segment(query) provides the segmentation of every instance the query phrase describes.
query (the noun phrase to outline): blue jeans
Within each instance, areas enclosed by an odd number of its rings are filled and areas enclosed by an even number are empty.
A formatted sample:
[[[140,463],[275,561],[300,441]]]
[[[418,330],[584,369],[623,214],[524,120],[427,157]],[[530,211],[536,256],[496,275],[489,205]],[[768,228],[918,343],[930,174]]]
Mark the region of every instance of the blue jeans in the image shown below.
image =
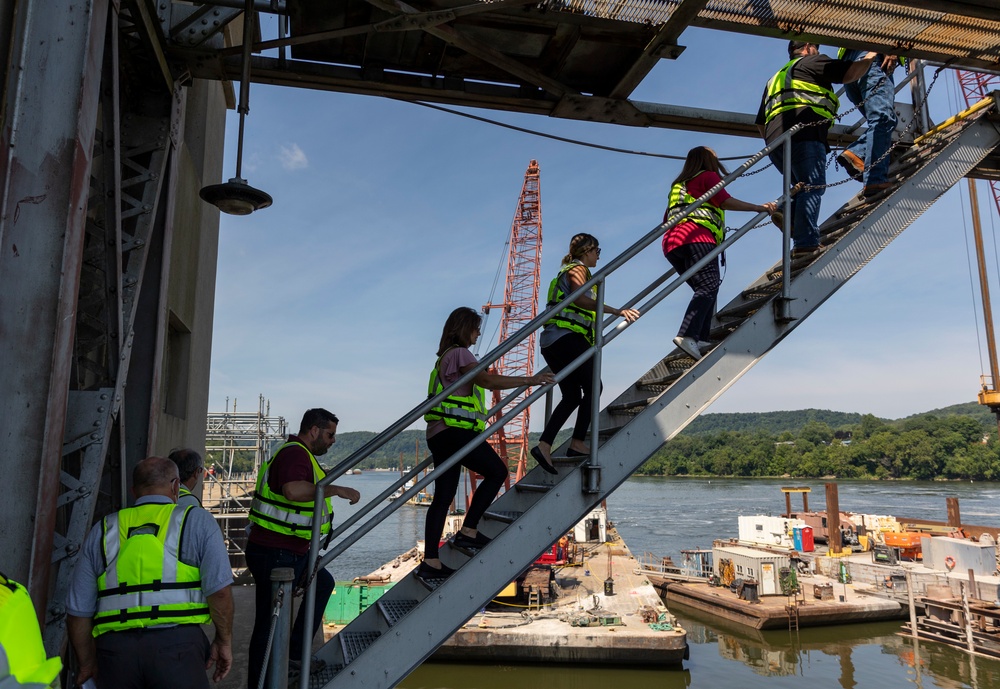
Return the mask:
[[[889,157],[886,153],[892,144],[892,135],[897,123],[897,116],[894,109],[894,86],[893,75],[882,70],[880,62],[883,56],[879,55],[872,63],[866,74],[856,81],[845,85],[845,93],[850,101],[856,105],[863,102],[859,109],[866,119],[867,127],[863,134],[847,148],[865,162],[864,181],[865,185],[885,183],[888,179]],[[856,60],[863,51],[847,51],[845,59]]]
[[[792,186],[800,182],[820,188],[802,191],[792,197],[792,237],[795,249],[817,248],[820,242],[819,217],[822,197],[825,191],[826,177],[826,144],[820,141],[792,141],[790,181]],[[769,154],[770,159],[778,171],[783,173],[783,146]]]

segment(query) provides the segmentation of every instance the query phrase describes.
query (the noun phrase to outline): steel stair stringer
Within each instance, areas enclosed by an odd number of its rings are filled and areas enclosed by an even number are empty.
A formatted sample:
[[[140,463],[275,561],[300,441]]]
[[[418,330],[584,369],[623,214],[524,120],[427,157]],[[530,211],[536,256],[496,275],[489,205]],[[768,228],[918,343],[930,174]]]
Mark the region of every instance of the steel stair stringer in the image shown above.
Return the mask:
[[[522,481],[530,490],[511,490],[500,496],[480,525],[481,531],[495,540],[472,558],[447,544],[441,548],[441,560],[459,571],[432,590],[410,574],[382,595],[379,605],[370,606],[316,654],[327,663],[327,670],[312,678],[311,687],[390,689],[400,681],[581,518],[637,470],[662,445],[677,434],[920,215],[1000,143],[1000,129],[982,117],[942,136],[935,151],[913,166],[892,193],[857,208],[853,200],[837,213],[857,213],[860,220],[846,230],[840,229],[835,244],[809,264],[800,266],[791,283],[793,320],[778,322],[769,306],[777,295],[748,298],[754,307],[715,348],[668,383],[653,386],[652,396],[643,382],[663,375],[663,365],[680,357],[672,353],[603,411],[598,424],[605,439],[600,447],[600,479],[597,493],[585,493],[585,461],[575,465],[558,463],[560,475],[553,477],[536,468]],[[749,300],[741,294],[734,302]],[[771,279],[768,273],[757,283]]]

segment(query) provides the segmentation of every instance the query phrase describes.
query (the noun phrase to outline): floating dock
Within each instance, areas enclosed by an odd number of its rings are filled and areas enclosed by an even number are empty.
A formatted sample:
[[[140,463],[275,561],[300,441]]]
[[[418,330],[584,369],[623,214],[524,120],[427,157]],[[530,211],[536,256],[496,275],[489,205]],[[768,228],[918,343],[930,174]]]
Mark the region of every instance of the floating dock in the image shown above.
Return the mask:
[[[781,629],[903,619],[907,616],[907,608],[896,600],[880,597],[852,584],[833,583],[829,578],[800,577],[802,592],[799,596],[762,596],[754,601],[744,600],[728,587],[714,586],[706,582],[669,582],[664,585],[666,604],[672,609],[690,608],[758,630]]]

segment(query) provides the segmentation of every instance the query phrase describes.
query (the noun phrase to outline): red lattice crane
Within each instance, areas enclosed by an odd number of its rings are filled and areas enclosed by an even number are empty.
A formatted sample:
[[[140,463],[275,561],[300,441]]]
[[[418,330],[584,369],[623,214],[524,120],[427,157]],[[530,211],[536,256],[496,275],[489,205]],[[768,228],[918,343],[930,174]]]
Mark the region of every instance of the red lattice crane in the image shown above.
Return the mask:
[[[539,166],[536,160],[531,160],[526,171],[520,196],[512,219],[503,302],[483,305],[483,311],[488,314],[491,309],[502,309],[499,342],[504,341],[536,316],[539,289],[542,236],[542,225]],[[505,457],[517,481],[526,473],[529,450],[529,432],[530,409],[526,407],[522,412],[507,422],[503,429],[491,437],[489,442],[501,457]],[[536,335],[533,333],[497,361],[495,372],[509,376],[530,376],[534,369]],[[530,389],[512,399],[503,409],[510,409],[530,393]],[[501,391],[493,391],[493,405],[497,405],[502,397]]]
[[[992,315],[983,249],[982,234],[979,221],[978,202],[975,180],[968,178],[972,218],[978,259],[988,354],[990,362],[991,377],[983,376],[978,397],[980,405],[988,406],[996,416],[1000,427],[1000,391],[996,388],[1000,375],[996,351],[996,342],[993,330]],[[955,71],[967,108],[988,97],[990,92],[1000,88],[1000,76],[967,71]],[[1000,184],[993,180],[987,180],[998,212],[1000,214]]]

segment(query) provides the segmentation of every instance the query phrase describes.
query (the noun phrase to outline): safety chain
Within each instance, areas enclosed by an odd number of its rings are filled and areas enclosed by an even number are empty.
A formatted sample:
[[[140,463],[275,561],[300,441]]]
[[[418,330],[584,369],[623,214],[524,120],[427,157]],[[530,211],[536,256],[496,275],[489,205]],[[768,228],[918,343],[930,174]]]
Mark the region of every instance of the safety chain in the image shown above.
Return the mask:
[[[283,604],[284,589],[279,587],[277,593],[274,609],[271,615],[272,619],[264,653],[261,672],[258,684],[257,689],[263,689],[267,675],[268,663],[273,641],[274,634],[280,610]]]
[[[917,123],[916,114],[926,103],[933,88],[945,66],[941,66],[935,72],[921,99],[913,107],[914,115],[909,123],[902,129],[902,134],[908,133]],[[865,161],[866,167],[873,167],[878,164],[888,156],[896,149],[903,144],[903,137],[900,137],[888,147],[884,153],[873,162]],[[803,190],[810,190],[837,187],[852,181],[851,177],[842,180],[824,185],[805,185]],[[826,168],[828,169],[840,153],[833,151],[827,161]],[[876,85],[876,89],[888,77],[884,77]],[[862,101],[856,109],[866,102]],[[844,116],[852,112],[847,110]]]

